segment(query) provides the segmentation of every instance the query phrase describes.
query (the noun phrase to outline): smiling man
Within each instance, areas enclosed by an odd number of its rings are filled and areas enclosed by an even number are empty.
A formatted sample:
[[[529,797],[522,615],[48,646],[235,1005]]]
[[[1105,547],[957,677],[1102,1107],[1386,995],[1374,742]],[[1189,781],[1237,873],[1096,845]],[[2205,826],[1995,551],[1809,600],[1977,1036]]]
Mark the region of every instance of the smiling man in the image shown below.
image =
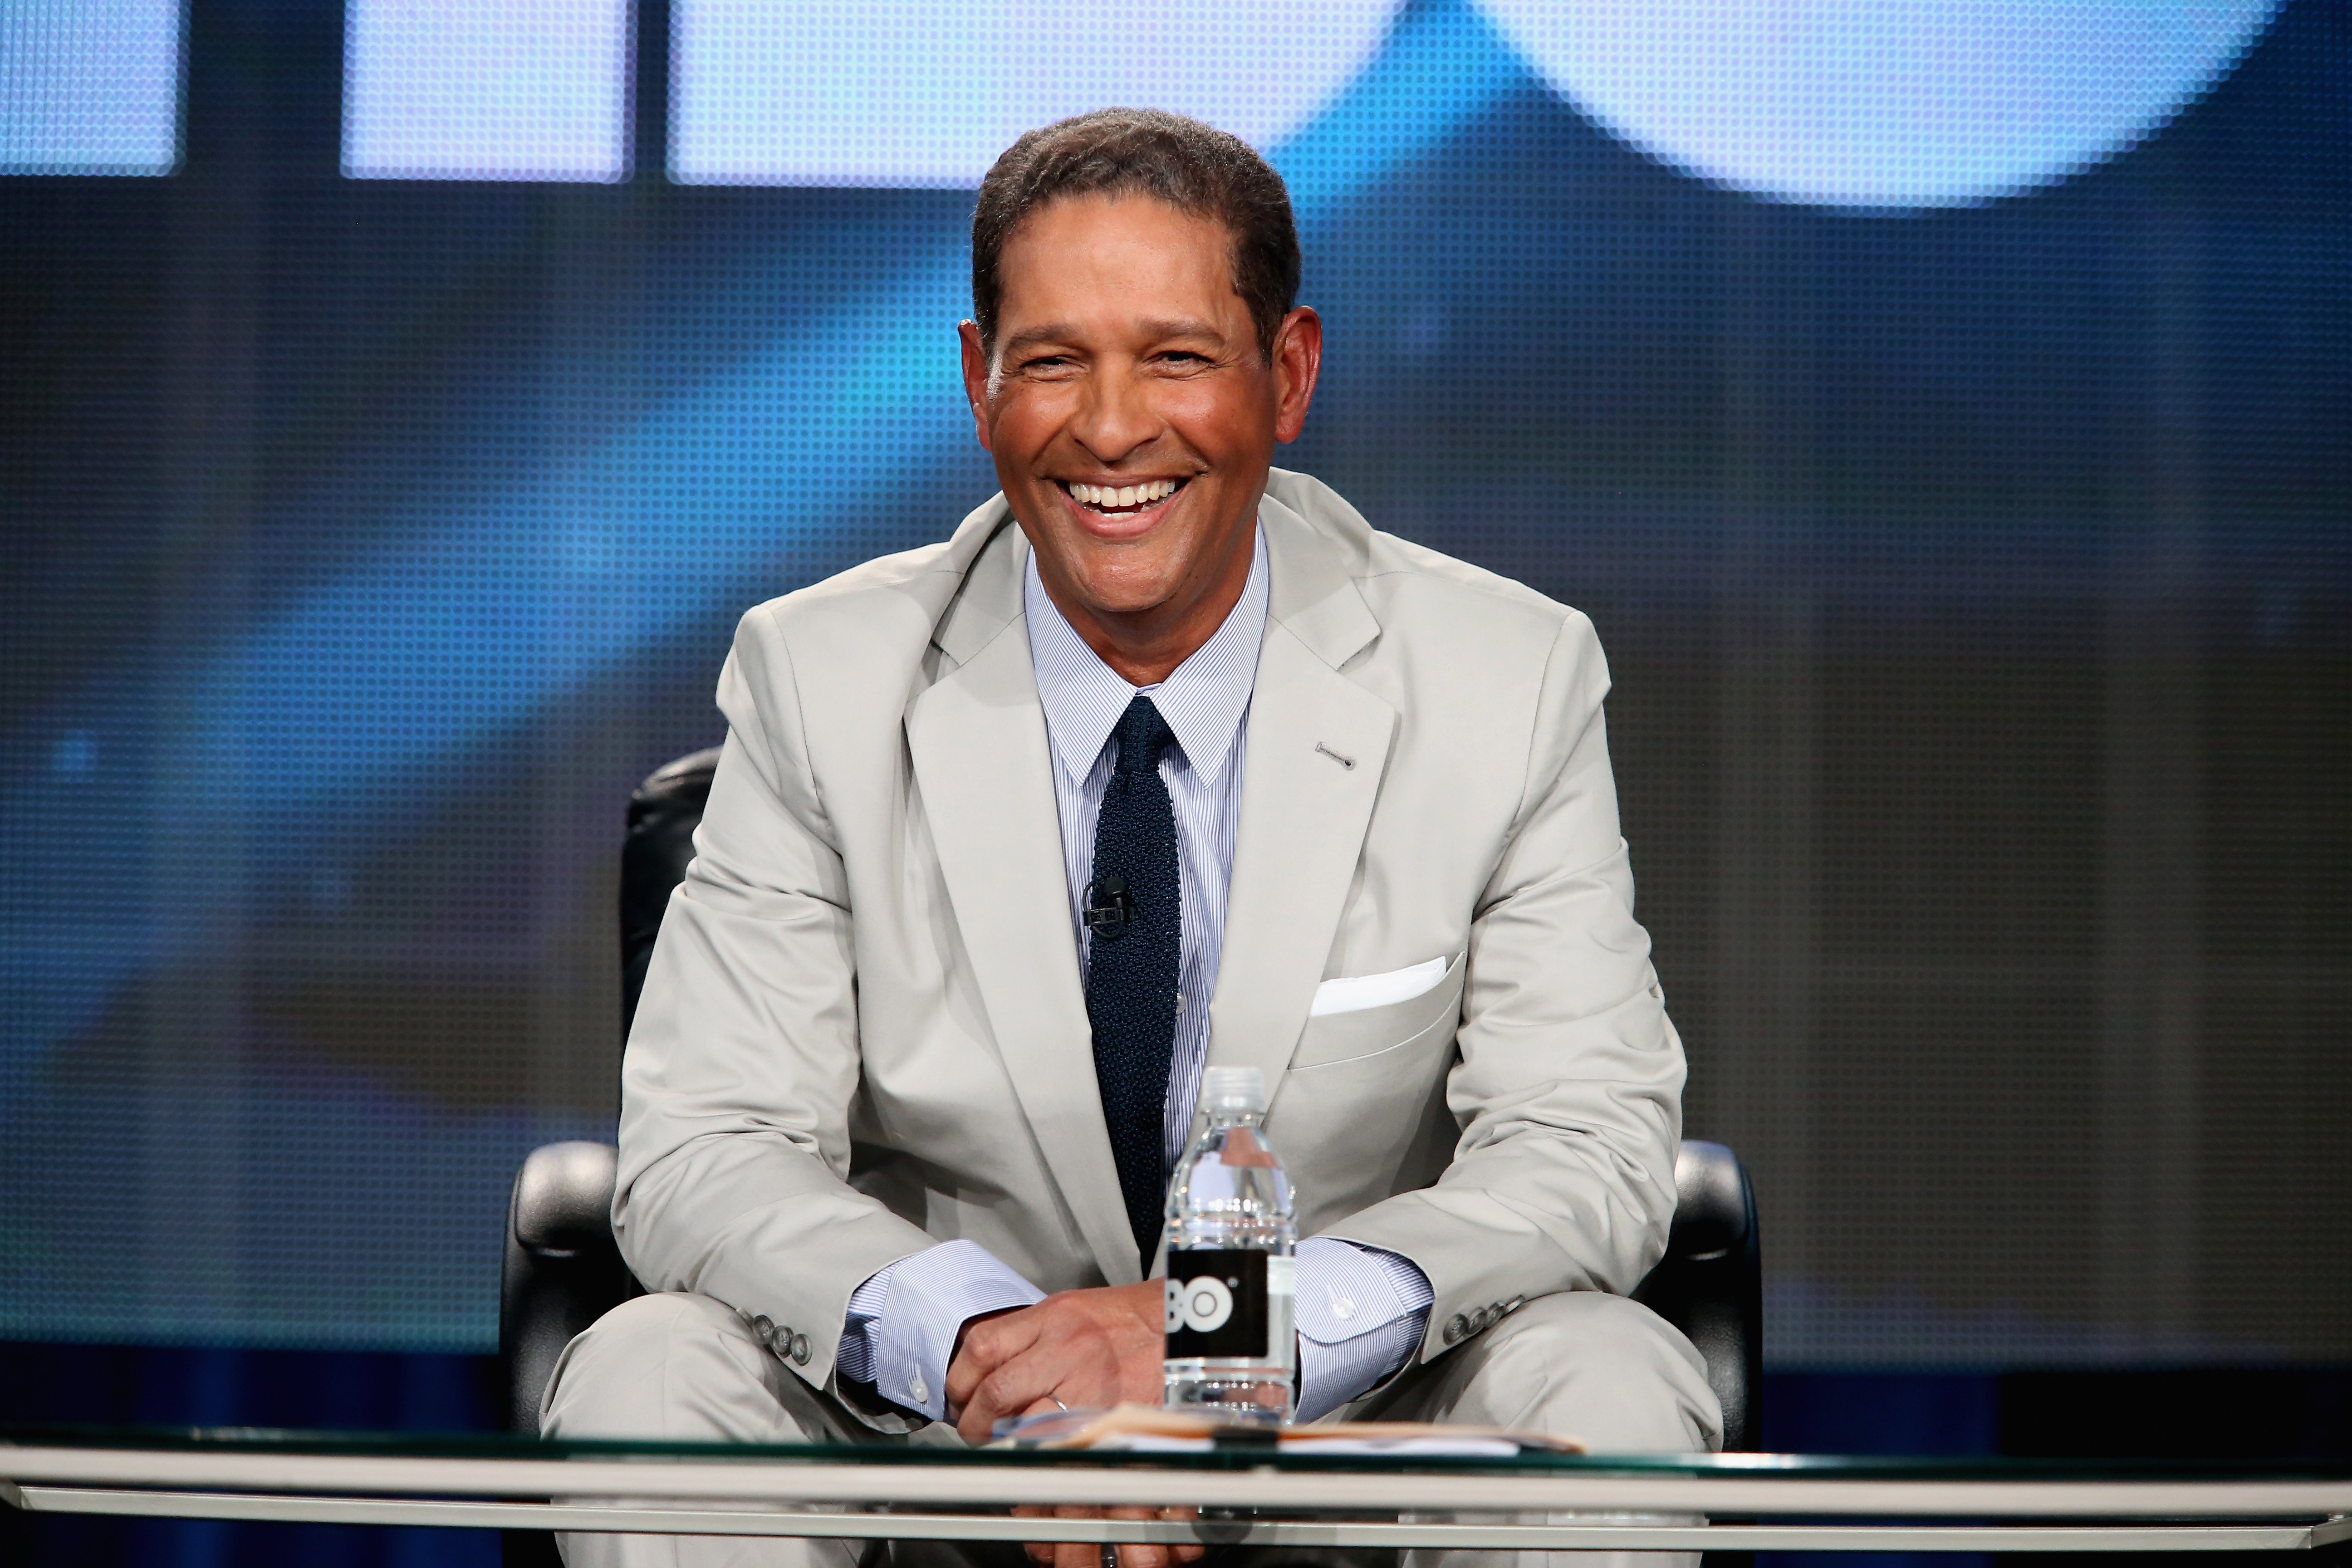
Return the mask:
[[[554,1436],[959,1444],[1026,1412],[1159,1399],[1163,1313],[1157,1241],[1168,1173],[1190,1134],[1207,1064],[1256,1066],[1273,1092],[1267,1129],[1298,1194],[1298,1415],[1453,1420],[1552,1430],[1607,1451],[1694,1451],[1720,1441],[1699,1356],[1626,1293],[1662,1254],[1672,1213],[1683,1058],[1636,922],[1601,717],[1607,674],[1588,621],[1528,589],[1379,532],[1325,485],[1270,465],[1307,418],[1324,348],[1319,319],[1296,304],[1300,253],[1280,178],[1238,140],[1165,113],[1110,110],[1024,135],[982,183],[973,223],[974,319],[961,329],[965,395],[1003,488],[940,545],[877,562],[750,612],[719,685],[730,731],[688,875],[668,910],[626,1054],[615,1234],[646,1294],[576,1339],[549,1388],[542,1428]],[[574,1535],[572,1563],[855,1563],[860,1543]],[[1094,1568],[1095,1547],[1032,1548],[1040,1562]],[[1170,1550],[1120,1548],[1122,1568],[1165,1568]]]

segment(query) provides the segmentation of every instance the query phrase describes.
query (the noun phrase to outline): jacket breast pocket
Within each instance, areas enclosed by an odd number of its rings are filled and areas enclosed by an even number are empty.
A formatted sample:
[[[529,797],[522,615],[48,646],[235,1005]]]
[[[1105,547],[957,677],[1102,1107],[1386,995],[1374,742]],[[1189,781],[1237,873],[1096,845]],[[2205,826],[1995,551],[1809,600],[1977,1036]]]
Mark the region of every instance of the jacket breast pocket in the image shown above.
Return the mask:
[[[1433,1034],[1442,1032],[1448,1040],[1458,1019],[1465,955],[1457,953],[1450,958],[1444,977],[1423,994],[1390,1005],[1310,1018],[1287,1065],[1293,1073],[1357,1062],[1366,1058],[1427,1044]]]
[[[1464,956],[1454,956],[1443,981],[1420,996],[1387,1005],[1310,1018],[1276,1094],[1266,1127],[1269,1139],[1291,1165],[1301,1235],[1312,1235],[1397,1192],[1430,1184],[1447,1164],[1460,1131],[1447,1110],[1444,1089],[1454,1057],[1464,978]]]

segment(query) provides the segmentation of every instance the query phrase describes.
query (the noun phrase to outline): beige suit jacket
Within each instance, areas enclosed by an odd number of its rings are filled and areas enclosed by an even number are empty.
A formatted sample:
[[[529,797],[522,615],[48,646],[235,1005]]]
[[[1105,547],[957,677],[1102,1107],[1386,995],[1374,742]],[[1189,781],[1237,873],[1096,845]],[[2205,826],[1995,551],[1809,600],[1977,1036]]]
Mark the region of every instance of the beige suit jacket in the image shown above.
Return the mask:
[[[1024,620],[1024,539],[1000,496],[971,513],[946,542],[871,563],[746,614],[718,689],[730,729],[687,879],[670,903],[625,1056],[614,1229],[628,1264],[650,1289],[698,1291],[808,1336],[803,1377],[827,1386],[850,1293],[876,1270],[945,1238],[971,1237],[1047,1292],[1139,1278],[1096,1085],[1043,718]],[[1684,1060],[1637,921],[1602,727],[1605,663],[1587,618],[1522,586],[1375,531],[1328,486],[1275,469],[1261,509],[1271,574],[1269,619],[1256,675],[1210,1063],[1258,1065],[1273,1092],[1268,1131],[1294,1178],[1301,1236],[1325,1234],[1403,1254],[1435,1290],[1424,1359],[1493,1320],[1512,1299],[1574,1289],[1629,1290],[1662,1254],[1672,1211]],[[1412,1001],[1309,1019],[1318,982],[1402,969],[1443,956],[1445,982]]]

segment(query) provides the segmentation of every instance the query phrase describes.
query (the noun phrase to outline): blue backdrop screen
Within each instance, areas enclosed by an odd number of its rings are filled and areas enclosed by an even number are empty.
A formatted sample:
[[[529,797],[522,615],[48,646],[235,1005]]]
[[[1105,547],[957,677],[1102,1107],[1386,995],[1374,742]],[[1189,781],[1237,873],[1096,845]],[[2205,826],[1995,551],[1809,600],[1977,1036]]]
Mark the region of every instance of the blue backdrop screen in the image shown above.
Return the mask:
[[[935,540],[994,488],[955,387],[971,184],[1021,128],[1109,101],[1193,111],[1251,137],[1290,180],[1330,356],[1307,436],[1287,453],[1390,530],[1521,578],[1594,615],[1616,671],[1611,729],[1644,916],[1693,1063],[1688,1126],[1746,1154],[1761,1187],[1775,1364],[1990,1366],[2352,1358],[2352,1196],[2346,611],[2352,608],[2352,15],[2339,0],[1360,0],[661,5],[193,0],[188,8],[8,6],[0,40],[0,1337],[478,1350],[493,1342],[500,1220],[514,1164],[538,1141],[611,1134],[618,1046],[614,894],[621,806],[636,778],[720,734],[709,692],[741,609],[877,553]],[[94,130],[68,83],[117,55],[145,94]]]

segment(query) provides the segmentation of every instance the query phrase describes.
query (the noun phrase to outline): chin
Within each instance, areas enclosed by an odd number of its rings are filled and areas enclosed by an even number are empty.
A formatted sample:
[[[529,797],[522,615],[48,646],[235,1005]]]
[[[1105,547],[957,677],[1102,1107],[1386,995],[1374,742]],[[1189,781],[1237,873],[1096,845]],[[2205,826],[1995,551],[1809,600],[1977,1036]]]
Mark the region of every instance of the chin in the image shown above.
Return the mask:
[[[1175,583],[1154,578],[1143,582],[1127,574],[1080,575],[1076,584],[1087,606],[1097,613],[1117,616],[1137,615],[1153,610],[1172,597]]]

